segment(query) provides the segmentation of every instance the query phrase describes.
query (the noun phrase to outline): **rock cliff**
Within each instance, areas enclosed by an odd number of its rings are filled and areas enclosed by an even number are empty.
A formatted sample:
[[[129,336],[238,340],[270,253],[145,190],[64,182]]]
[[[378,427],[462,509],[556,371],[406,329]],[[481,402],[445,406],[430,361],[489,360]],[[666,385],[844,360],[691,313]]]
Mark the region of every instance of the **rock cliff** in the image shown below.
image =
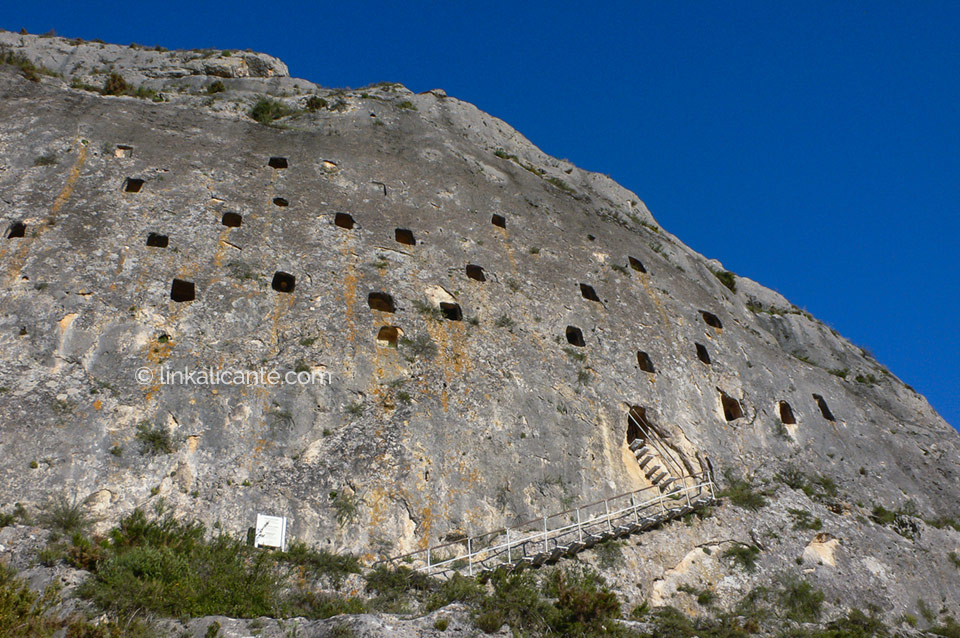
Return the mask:
[[[263,54],[234,51],[161,51],[2,32],[0,46],[16,64],[0,65],[0,416],[0,511],[34,507],[61,493],[87,502],[105,530],[132,509],[164,499],[177,513],[245,535],[259,512],[287,516],[291,537],[333,551],[357,552],[372,561],[656,484],[629,448],[640,421],[690,475],[711,470],[721,487],[742,478],[766,493],[767,504],[754,513],[726,501],[708,517],[630,537],[620,563],[603,569],[624,599],[699,609],[682,586],[693,583],[731,602],[779,573],[799,573],[818,586],[836,611],[872,600],[891,621],[917,610],[918,601],[960,615],[960,571],[947,557],[960,549],[960,531],[941,523],[960,517],[960,439],[927,402],[866,352],[769,288],[728,272],[660,227],[638,196],[608,179],[542,153],[508,124],[438,90],[416,94],[395,83],[338,91],[290,77],[283,62]],[[297,375],[311,383],[206,384],[163,377],[177,371]],[[724,549],[739,543],[757,547],[758,573],[746,573],[720,558]],[[822,522],[816,530],[796,524],[799,511]],[[876,506],[899,513],[893,525],[877,519]]]

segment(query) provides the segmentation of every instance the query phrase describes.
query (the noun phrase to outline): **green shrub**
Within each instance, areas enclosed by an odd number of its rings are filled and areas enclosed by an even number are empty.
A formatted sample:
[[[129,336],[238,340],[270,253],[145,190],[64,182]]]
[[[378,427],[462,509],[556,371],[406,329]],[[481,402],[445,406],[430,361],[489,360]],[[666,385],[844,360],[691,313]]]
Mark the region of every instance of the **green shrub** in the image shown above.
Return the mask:
[[[0,638],[14,638],[47,636],[53,633],[54,625],[44,616],[50,601],[39,597],[31,591],[27,584],[18,578],[13,570],[0,563]]]
[[[306,108],[311,111],[316,111],[320,109],[328,107],[328,101],[316,95],[313,95],[308,98],[305,103]]]
[[[719,493],[720,497],[729,498],[732,503],[741,508],[753,511],[757,511],[767,504],[765,497],[762,493],[754,489],[751,483],[746,478],[735,478],[729,470],[725,474],[728,484],[726,488]]]
[[[359,508],[361,500],[358,495],[349,493],[344,491],[338,492],[331,492],[331,501],[336,513],[336,519],[339,526],[343,526],[349,523],[356,521],[359,515]]]
[[[417,108],[412,102],[408,100],[404,100],[396,104],[398,108],[406,110],[417,110]]]
[[[949,638],[960,638],[960,625],[951,617],[947,617],[943,625],[931,627],[928,631],[931,633]]]
[[[42,508],[38,520],[40,524],[53,532],[55,536],[71,536],[76,533],[82,534],[87,532],[94,522],[85,510],[85,504],[76,499],[70,500],[61,495],[47,501]]]
[[[366,605],[362,599],[355,597],[346,597],[320,592],[297,590],[283,603],[283,615],[287,617],[303,617],[313,619],[323,619],[343,614],[361,614],[367,611]]]
[[[571,566],[563,569],[557,568],[548,575],[544,590],[546,595],[556,599],[554,606],[557,612],[548,617],[551,632],[561,636],[595,636],[607,633],[607,626],[615,627],[613,620],[619,618],[621,614],[619,602],[615,594],[607,588],[603,579],[590,568]]]
[[[436,588],[436,581],[428,576],[404,566],[400,566],[395,569],[382,564],[366,575],[366,591],[376,595],[370,604],[376,609],[387,612],[403,612],[411,600]]]
[[[485,594],[484,589],[476,579],[468,577],[455,573],[452,577],[441,583],[425,602],[425,611],[429,612],[446,606],[454,602],[459,602],[471,604],[477,604],[481,602]]]
[[[445,617],[441,617],[436,619],[433,625],[434,629],[443,632],[448,628],[449,624],[449,619]]]
[[[269,553],[250,548],[238,540],[223,534],[208,538],[203,524],[178,521],[168,514],[151,518],[138,508],[112,530],[104,546],[105,556],[92,575],[78,590],[79,594],[106,610],[127,613],[141,610],[164,616],[187,617],[218,615],[246,618],[275,615],[279,612],[281,591],[279,569]]]
[[[410,359],[416,358],[433,359],[437,353],[437,346],[428,334],[422,333],[417,335],[412,339],[406,337],[402,337],[399,342],[400,346],[409,353]]]
[[[354,554],[335,554],[323,549],[314,549],[301,542],[294,541],[285,552],[276,552],[275,556],[281,562],[302,568],[309,575],[314,578],[322,577],[327,579],[334,588],[339,589],[346,577],[352,574],[361,572],[359,560]]]
[[[822,529],[822,520],[819,518],[814,518],[809,511],[798,509],[789,508],[788,510],[794,520],[793,530],[812,530],[816,531]]]
[[[614,568],[623,562],[623,541],[609,540],[596,546],[594,550],[598,558],[598,563],[599,567],[605,570]]]
[[[777,597],[781,612],[784,617],[799,623],[813,622],[819,619],[822,609],[822,604],[825,597],[822,591],[816,589],[806,581],[802,581],[794,577],[785,579],[781,584]]]
[[[22,75],[27,79],[34,82],[39,82],[40,75],[44,75],[57,77],[59,74],[41,65],[37,65],[21,54],[8,51],[0,51],[0,63],[8,65],[14,66],[20,69]]]
[[[226,88],[224,84],[221,80],[217,80],[207,86],[206,92],[211,95],[218,93],[225,92]]]
[[[50,152],[37,158],[34,162],[34,166],[40,167],[45,166],[49,166],[56,165],[58,161],[56,153]]]
[[[868,616],[858,609],[852,609],[846,616],[827,623],[826,628],[814,632],[813,638],[886,638],[890,632],[881,619],[874,613]]]
[[[249,113],[250,117],[261,124],[267,125],[281,118],[292,114],[293,110],[283,103],[278,101],[261,97],[255,104]]]
[[[130,86],[121,75],[115,72],[111,72],[108,76],[101,90],[102,95],[111,95],[116,96],[128,94],[132,91]]]
[[[557,614],[556,609],[541,598],[534,575],[529,572],[521,572],[508,575],[497,571],[491,579],[493,587],[493,593],[486,597],[474,613],[473,622],[478,629],[487,633],[497,632],[505,624],[509,625],[515,635],[537,634],[545,630],[554,620]]]
[[[161,426],[152,427],[148,421],[143,421],[137,425],[137,430],[135,437],[141,446],[140,453],[143,455],[171,454],[175,449],[175,445],[167,429]]]
[[[739,566],[750,573],[756,570],[756,561],[760,551],[759,547],[752,545],[737,544],[725,550],[722,554],[723,558],[731,559],[734,564]]]
[[[736,276],[733,272],[716,270],[711,269],[711,271],[722,284],[732,292],[736,293]]]

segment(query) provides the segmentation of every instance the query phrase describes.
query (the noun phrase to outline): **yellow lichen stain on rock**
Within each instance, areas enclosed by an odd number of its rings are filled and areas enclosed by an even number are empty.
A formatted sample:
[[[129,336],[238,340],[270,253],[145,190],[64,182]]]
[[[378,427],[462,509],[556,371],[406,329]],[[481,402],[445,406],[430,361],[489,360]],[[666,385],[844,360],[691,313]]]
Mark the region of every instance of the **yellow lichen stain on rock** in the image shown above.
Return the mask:
[[[98,399],[93,402],[93,405],[94,409],[98,411],[102,409],[102,401]]]
[[[53,224],[53,219],[60,209],[72,194],[86,158],[87,148],[80,139],[76,138],[73,143],[79,150],[75,161],[64,185],[55,199],[50,209],[51,221],[48,225],[39,224],[32,228],[30,235],[32,239],[36,239]],[[23,266],[32,242],[26,241],[19,241],[17,250],[10,259],[7,268],[7,274],[12,279],[16,278]]]
[[[63,337],[65,333],[69,328],[78,315],[77,313],[67,313],[63,318],[58,321],[58,325],[60,330],[61,337]]]
[[[56,214],[69,198],[72,194],[80,174],[81,169],[86,159],[87,149],[86,145],[81,142],[79,145],[78,155],[70,172],[66,182],[51,207],[51,214]]]
[[[664,327],[669,329],[672,325],[669,316],[655,292],[650,285],[648,275],[640,272],[638,275],[647,294],[657,309],[662,318]]]

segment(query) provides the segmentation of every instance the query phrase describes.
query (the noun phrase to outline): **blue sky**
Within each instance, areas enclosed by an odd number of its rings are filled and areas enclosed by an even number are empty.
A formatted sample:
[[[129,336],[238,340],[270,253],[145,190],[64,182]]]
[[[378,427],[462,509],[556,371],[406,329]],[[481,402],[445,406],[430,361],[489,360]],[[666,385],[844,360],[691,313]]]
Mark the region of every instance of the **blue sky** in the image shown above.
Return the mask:
[[[896,374],[927,396],[948,422],[960,427],[958,263],[960,180],[960,3],[817,2],[495,3],[322,3],[269,5],[241,0],[220,5],[174,1],[161,3],[49,2],[14,3],[4,8],[0,27],[122,43],[159,44],[171,48],[247,48],[272,53],[287,62],[292,74],[329,86],[360,86],[379,81],[399,81],[416,92],[439,87],[510,123],[548,153],[610,176],[642,197],[661,224],[699,252],[722,261],[728,269],[771,286],[873,353]]]

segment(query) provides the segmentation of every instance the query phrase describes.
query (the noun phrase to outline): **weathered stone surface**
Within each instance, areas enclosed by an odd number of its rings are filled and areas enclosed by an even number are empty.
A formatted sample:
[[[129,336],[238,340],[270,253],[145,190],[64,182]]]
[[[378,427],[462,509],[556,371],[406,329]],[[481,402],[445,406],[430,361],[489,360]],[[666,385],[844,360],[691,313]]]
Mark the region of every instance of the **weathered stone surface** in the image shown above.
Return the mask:
[[[695,608],[675,586],[696,581],[731,603],[775,572],[803,572],[840,608],[874,600],[893,619],[924,598],[959,614],[960,580],[946,555],[960,548],[960,533],[915,521],[921,532],[910,539],[868,519],[871,507],[913,504],[924,518],[960,515],[960,439],[928,403],[867,354],[771,290],[742,278],[733,293],[711,273],[723,266],[696,253],[660,227],[638,197],[613,182],[542,153],[507,124],[437,90],[419,95],[393,84],[334,92],[289,76],[283,63],[262,54],[157,52],[3,33],[0,42],[65,75],[31,83],[12,67],[0,67],[0,266],[4,283],[0,297],[0,511],[22,502],[31,509],[57,493],[90,499],[105,529],[122,514],[163,497],[180,513],[244,534],[258,512],[289,516],[292,537],[331,549],[390,555],[650,485],[626,445],[628,409],[636,404],[691,471],[701,472],[707,455],[719,477],[725,469],[770,483],[771,503],[753,515],[726,503],[703,521],[675,523],[629,540],[622,565],[606,571],[626,601],[648,599]],[[160,370],[326,371],[333,377],[327,385],[161,385]],[[159,90],[166,104],[69,88],[73,77],[98,85],[110,64],[130,82]],[[301,109],[314,94],[330,106],[281,119],[277,128],[258,125],[246,113],[261,94]],[[839,488],[830,508],[775,478],[790,467],[831,478]],[[733,542],[761,544],[759,577],[736,570],[718,555]],[[136,433],[140,422],[167,431],[177,446],[170,454],[140,454]],[[824,521],[821,532],[793,530],[789,508],[807,510]],[[194,283],[194,301],[171,301],[174,279]],[[389,635],[391,619],[363,617],[367,632]],[[370,309],[369,293],[390,294],[394,312]],[[727,422],[721,395],[740,403],[744,416]],[[224,93],[204,94],[211,76],[226,77]],[[463,320],[444,319],[439,303],[459,305]],[[581,328],[585,346],[567,344],[566,326]],[[397,348],[379,334],[392,325],[403,331]],[[782,424],[779,401],[788,402],[797,423]],[[415,245],[395,241],[397,227],[413,231]],[[647,352],[656,372],[640,370],[637,350]],[[466,277],[468,263],[483,267],[485,282]],[[340,211],[353,216],[352,230],[333,223]],[[280,291],[273,286],[278,271],[295,277]],[[227,212],[243,216],[239,228],[220,223]],[[139,192],[124,192],[127,178],[145,180]],[[166,247],[146,245],[150,233],[168,237]],[[600,301],[583,298],[580,283],[593,287]],[[709,352],[710,366],[698,361],[696,343]],[[24,224],[23,237],[6,238],[14,223]],[[287,169],[267,166],[274,156],[287,158]],[[814,396],[826,402],[832,419],[824,418]],[[703,311],[715,316],[722,328],[707,325]],[[37,158],[51,154],[56,164],[36,165]]]

